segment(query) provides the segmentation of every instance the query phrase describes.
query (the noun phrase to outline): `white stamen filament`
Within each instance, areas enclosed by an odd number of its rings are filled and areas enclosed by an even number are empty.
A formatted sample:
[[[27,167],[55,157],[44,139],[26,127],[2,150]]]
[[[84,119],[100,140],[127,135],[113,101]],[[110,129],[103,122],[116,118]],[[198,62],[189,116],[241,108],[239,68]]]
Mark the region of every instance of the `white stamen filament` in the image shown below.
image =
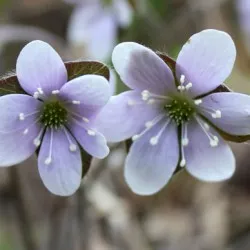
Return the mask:
[[[77,145],[73,143],[67,130],[64,126],[63,129],[69,143],[69,149],[71,152],[75,152],[77,149]]]
[[[37,147],[40,146],[41,142],[41,138],[44,130],[44,126],[40,131],[37,137],[33,140],[33,144]]]
[[[186,79],[185,75],[182,74],[180,77],[180,85],[176,88],[181,92],[187,91],[192,88],[193,84],[191,82],[187,83],[184,87],[184,84]]]
[[[189,139],[187,138],[183,138],[181,142],[182,142],[182,146],[187,146],[189,143]]]
[[[83,124],[79,121],[73,117],[72,118],[75,122],[76,123],[81,127],[86,130],[87,134],[91,136],[95,136],[96,134],[96,132],[84,126],[87,126]]]
[[[182,146],[187,146],[189,144],[189,140],[187,134],[187,123],[186,123],[182,125],[182,138],[181,143],[182,141]]]
[[[185,81],[185,75],[181,75],[180,80],[180,84],[183,85]]]
[[[78,114],[74,112],[72,112],[72,111],[67,109],[68,112],[72,115],[79,118],[83,121],[87,123],[89,123],[89,119]]]
[[[56,95],[60,93],[60,91],[58,90],[53,90],[52,93],[54,95]]]
[[[150,144],[154,146],[155,145],[157,145],[162,134],[168,125],[171,120],[170,118],[162,127],[156,136],[152,137],[150,140]]]
[[[210,128],[209,124],[205,123],[203,123],[205,129],[208,131]]]
[[[195,116],[196,119],[199,124],[206,135],[208,137],[209,141],[211,147],[215,147],[218,146],[219,140],[220,139],[216,136],[212,134],[211,135],[211,131],[209,134],[209,128],[208,130],[206,126],[205,128],[205,124],[207,123],[203,123],[200,119],[199,117]]]
[[[210,114],[212,118],[217,119],[222,117],[222,114],[220,110],[216,110],[208,107],[200,107],[202,110]]]
[[[172,99],[171,97],[159,95],[151,93],[147,90],[143,90],[141,93],[143,102],[144,101],[147,101],[148,104],[153,104],[157,99],[160,100],[167,100]],[[154,100],[155,101],[150,101],[150,100]],[[149,98],[154,97],[151,99]]]
[[[76,105],[79,105],[80,103],[80,101],[78,100],[73,100],[72,103]]]
[[[162,119],[165,117],[165,114],[160,114],[162,115],[159,115],[156,117],[151,121],[146,122],[145,125],[146,129],[144,130],[139,134],[133,136],[132,139],[134,141],[138,139],[143,135],[155,125]]]
[[[39,113],[40,111],[37,110],[37,111],[30,113],[26,114],[22,113],[19,113],[19,120],[21,121],[26,120],[24,119],[35,114]]]
[[[52,153],[53,139],[53,129],[51,129],[50,143],[49,148],[49,154],[47,158],[46,158],[44,162],[46,166],[47,165],[50,165],[52,161]]]
[[[188,146],[189,142],[188,136],[187,133],[187,123],[183,124],[182,123],[181,134],[181,138],[182,136],[181,143],[181,156],[180,167],[184,167],[186,165],[186,161],[184,147]]]

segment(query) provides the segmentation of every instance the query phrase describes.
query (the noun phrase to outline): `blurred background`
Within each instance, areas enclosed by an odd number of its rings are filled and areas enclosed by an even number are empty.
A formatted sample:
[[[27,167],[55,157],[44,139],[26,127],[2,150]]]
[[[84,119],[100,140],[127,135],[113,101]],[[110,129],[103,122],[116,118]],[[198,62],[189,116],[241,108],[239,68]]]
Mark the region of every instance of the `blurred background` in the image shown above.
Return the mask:
[[[154,196],[142,197],[133,194],[126,185],[123,178],[123,165],[126,154],[124,143],[110,145],[112,150],[110,156],[102,161],[93,160],[90,170],[84,178],[82,185],[76,194],[68,198],[57,197],[50,194],[43,185],[39,176],[35,157],[15,167],[0,169],[0,250],[157,250],[250,250],[250,144],[231,144],[237,159],[237,171],[233,178],[227,182],[212,184],[199,182],[184,172],[178,173],[163,190]],[[114,46],[121,41],[135,41],[175,57],[182,46],[192,34],[207,28],[213,28],[223,30],[229,33],[235,41],[238,52],[237,61],[233,72],[227,83],[233,90],[250,94],[250,0],[112,0],[0,0],[0,73],[3,74],[14,69],[17,56],[21,49],[27,42],[37,39],[43,40],[51,44],[65,60],[87,59],[100,60],[111,66],[110,56]],[[111,81],[115,93],[125,90],[124,86],[113,72]]]

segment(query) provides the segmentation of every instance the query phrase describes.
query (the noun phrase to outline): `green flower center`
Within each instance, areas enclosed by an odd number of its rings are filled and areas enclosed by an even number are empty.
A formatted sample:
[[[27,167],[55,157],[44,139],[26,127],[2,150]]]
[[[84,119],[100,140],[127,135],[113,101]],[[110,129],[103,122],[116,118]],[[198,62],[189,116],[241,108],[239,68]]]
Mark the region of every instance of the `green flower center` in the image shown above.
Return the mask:
[[[178,126],[190,120],[190,119],[195,112],[195,106],[188,100],[184,97],[174,97],[171,101],[164,106],[164,108],[167,112],[169,116],[172,120],[174,120],[177,125]]]
[[[67,111],[62,105],[59,101],[50,101],[52,102],[45,103],[42,111],[41,112],[41,123],[48,127],[57,129],[66,124],[68,116],[68,112]]]

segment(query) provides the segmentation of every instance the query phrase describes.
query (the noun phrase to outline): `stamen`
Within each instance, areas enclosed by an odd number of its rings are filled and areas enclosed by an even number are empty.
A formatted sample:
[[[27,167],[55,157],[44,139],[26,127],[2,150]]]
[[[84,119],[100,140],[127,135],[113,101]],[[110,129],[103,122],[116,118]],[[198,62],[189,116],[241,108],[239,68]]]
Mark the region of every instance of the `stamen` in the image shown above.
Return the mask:
[[[182,92],[183,91],[185,90],[185,86],[178,86],[177,89]]]
[[[36,99],[40,98],[39,97],[39,92],[34,92],[33,97]]]
[[[44,93],[41,87],[40,87],[38,88],[37,89],[39,94],[41,95],[45,94]]]
[[[202,110],[210,114],[212,117],[213,118],[215,119],[223,117],[222,116],[221,111],[219,110],[215,110],[211,108],[207,107],[200,107]]]
[[[206,126],[205,123],[202,122],[199,117],[195,116],[195,117],[197,121],[201,127],[202,129],[205,133],[209,140],[210,145],[211,147],[215,147],[218,146],[219,142],[219,138],[211,133],[211,131],[209,134],[209,131]]]
[[[132,139],[134,141],[138,139],[148,131],[154,126],[162,119],[165,117],[165,114],[160,114],[162,115],[159,115],[156,117],[151,121],[146,122],[145,125],[146,129],[144,130],[139,134],[133,136]]]
[[[33,144],[37,147],[40,146],[41,142],[42,141],[38,138],[36,138],[33,140]]]
[[[145,127],[147,128],[151,128],[154,124],[154,122],[153,121],[149,121],[145,123]]]
[[[64,132],[67,138],[67,141],[68,139],[70,146],[69,144],[69,149],[71,152],[75,152],[77,149],[77,145],[73,143],[67,130],[64,126],[63,128]]]
[[[82,117],[82,120],[87,123],[89,123],[89,119],[85,117]]]
[[[87,130],[88,135],[93,136],[97,135],[96,134],[96,132],[92,130]]]
[[[49,148],[49,156],[46,158],[44,163],[47,165],[50,165],[52,161],[52,152],[53,138],[53,129],[51,129],[50,143]]]
[[[170,123],[171,119],[168,119],[167,121],[160,130],[157,135],[151,138],[150,140],[150,144],[154,146],[155,145],[157,145],[160,138],[162,134],[168,125]]]
[[[78,114],[70,110],[67,110],[70,114],[79,118],[83,121],[87,123],[89,123],[89,119]]]
[[[220,110],[216,110],[215,113],[213,113],[211,114],[213,118],[217,119],[215,118],[221,118],[221,111]]]
[[[20,121],[25,120],[25,117],[24,113],[20,113],[19,116],[19,120],[22,120]]]
[[[133,141],[137,140],[140,136],[141,135],[135,135],[132,137],[132,141]]]
[[[172,98],[168,96],[164,96],[151,93],[147,90],[145,90],[141,92],[143,102],[144,101],[149,101],[146,103],[151,104],[156,101],[155,100],[155,99],[166,100],[172,99]],[[153,102],[149,100],[150,97],[154,97],[154,101]]]
[[[73,144],[72,145],[71,143],[69,148],[71,152],[75,152],[77,149],[77,145]]]
[[[185,124],[182,124],[182,135],[181,133],[182,137],[182,141],[181,139],[182,146],[184,146],[184,147],[188,145],[189,144],[189,140],[187,134],[187,123],[183,123]]]
[[[192,86],[193,86],[191,82],[189,82],[185,87],[186,90],[190,90],[188,89],[192,88]]]
[[[180,84],[183,85],[185,81],[185,75],[181,75],[180,80]]]
[[[203,124],[205,129],[208,131],[210,128],[210,126],[208,125],[209,124],[204,122]]]
[[[54,95],[56,95],[60,93],[60,91],[58,90],[53,90],[52,93]]]
[[[79,105],[80,103],[81,102],[77,100],[73,100],[72,103],[76,105]]]
[[[186,164],[185,154],[184,147],[188,146],[189,142],[188,136],[187,133],[187,123],[183,123],[185,124],[182,124],[181,131],[181,158],[180,167],[184,167]]]
[[[186,160],[184,159],[182,159],[180,163],[180,167],[184,167],[186,164]]]
[[[41,111],[37,111],[30,113],[26,114],[22,113],[19,114],[19,120],[24,121],[22,120],[26,120],[24,119],[35,114],[39,113]]]
[[[153,136],[150,140],[150,144],[153,145],[153,146],[158,144],[159,139],[156,135],[154,138]]]
[[[41,142],[41,137],[43,133],[44,129],[44,127],[42,127],[38,135],[33,141],[33,143],[36,147],[40,146]]]
[[[210,140],[210,145],[211,147],[215,147],[218,146],[218,141],[214,140]]]
[[[141,92],[142,98],[142,100],[147,101],[150,96],[150,92],[148,90],[144,90]]]
[[[52,161],[52,158],[50,157],[48,157],[46,158],[44,163],[47,165],[50,165]]]
[[[196,105],[200,105],[202,102],[202,100],[200,99],[196,99],[198,100],[194,100],[194,104]]]
[[[76,123],[81,127],[86,130],[88,135],[93,136],[97,135],[96,134],[96,132],[84,126],[87,126],[83,124],[79,121],[73,117],[72,118],[75,122]]]
[[[183,138],[182,141],[182,146],[187,146],[189,143],[189,139],[187,138]]]

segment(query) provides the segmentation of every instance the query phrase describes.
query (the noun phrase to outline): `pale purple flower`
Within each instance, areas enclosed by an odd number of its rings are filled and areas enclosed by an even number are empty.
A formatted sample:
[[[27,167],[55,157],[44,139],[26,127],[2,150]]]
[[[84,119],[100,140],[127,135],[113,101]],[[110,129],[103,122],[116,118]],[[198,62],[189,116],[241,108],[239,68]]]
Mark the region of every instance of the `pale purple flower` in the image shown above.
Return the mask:
[[[96,122],[100,124],[99,129],[109,141],[116,142],[132,137],[134,142],[131,147],[125,163],[125,178],[132,191],[142,195],[148,195],[159,191],[170,179],[178,165],[185,168],[192,176],[205,181],[220,181],[230,178],[235,170],[235,159],[231,150],[219,133],[216,127],[229,134],[238,135],[250,135],[250,97],[243,94],[230,92],[210,93],[223,83],[231,72],[235,61],[236,53],[235,46],[230,36],[223,32],[215,30],[205,30],[197,34],[193,35],[183,47],[178,56],[174,75],[166,63],[151,50],[137,43],[127,42],[117,45],[113,52],[112,59],[115,68],[124,82],[131,90],[113,97],[97,117]]]
[[[114,0],[110,1],[96,0],[65,0],[66,2],[76,4],[76,6],[71,17],[68,28],[68,38],[70,43],[75,47],[82,48],[82,54],[84,58],[100,60],[108,60],[117,41],[118,27],[127,27],[131,22],[133,13],[132,8],[127,0]]]
[[[244,44],[249,54],[250,54],[250,1],[248,0],[238,0],[236,1],[235,2],[236,8],[238,21],[239,25],[239,28],[242,33],[242,36]]]
[[[82,164],[80,146],[88,153],[93,156],[99,158],[105,158],[109,152],[105,138],[94,128],[92,120],[110,98],[110,91],[108,82],[104,77],[96,75],[85,75],[74,79],[67,82],[68,77],[66,67],[58,54],[51,46],[44,42],[40,41],[33,41],[23,48],[17,60],[16,71],[19,82],[22,87],[28,94],[11,94],[0,97],[0,115],[1,119],[0,128],[0,167],[6,167],[11,166],[19,163],[30,157],[36,150],[41,145],[38,156],[38,166],[40,175],[44,184],[52,193],[63,196],[72,194],[76,191],[80,184],[82,173]]]

